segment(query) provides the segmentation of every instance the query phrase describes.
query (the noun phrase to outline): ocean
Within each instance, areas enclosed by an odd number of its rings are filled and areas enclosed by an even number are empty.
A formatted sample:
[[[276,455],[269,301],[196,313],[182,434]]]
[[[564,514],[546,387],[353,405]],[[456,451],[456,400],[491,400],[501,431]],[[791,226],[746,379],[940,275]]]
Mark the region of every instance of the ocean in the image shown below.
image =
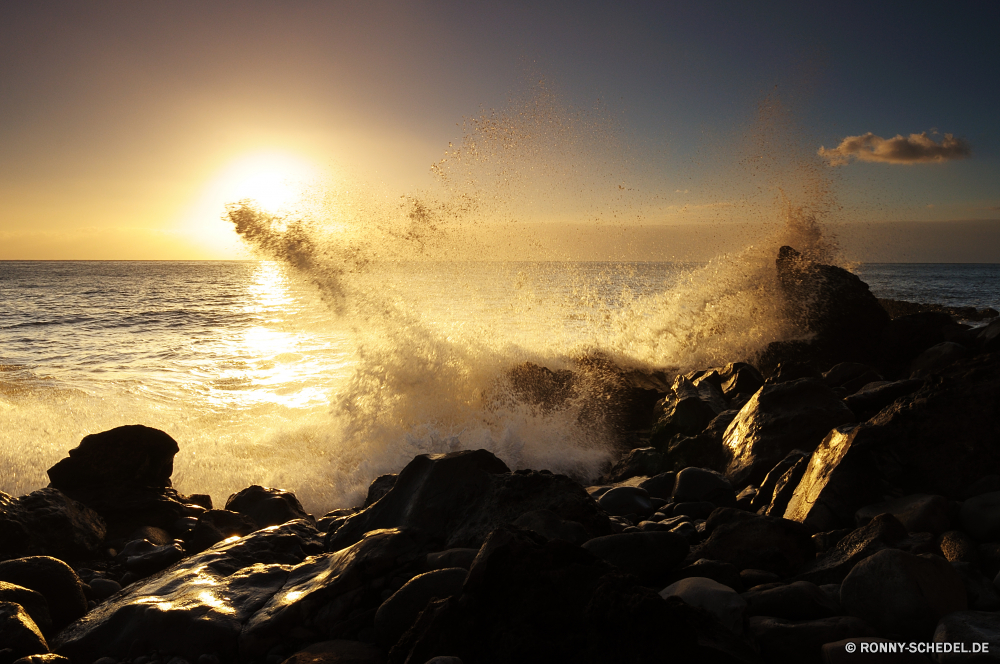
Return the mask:
[[[533,362],[555,369],[569,367],[580,354],[599,352],[625,366],[686,368],[733,360],[787,333],[776,318],[769,259],[763,254],[699,263],[472,262],[391,261],[351,271],[299,267],[284,261],[176,262],[102,261],[0,261],[0,490],[16,496],[47,485],[46,471],[85,435],[137,422],[165,430],[179,442],[173,482],[184,493],[211,493],[218,506],[231,493],[254,483],[291,489],[315,513],[359,503],[374,476],[399,470],[414,454],[485,446],[513,467],[544,468],[592,477],[613,451],[599,428],[581,424],[575,411],[543,413],[505,397],[504,372],[519,363]],[[1000,307],[1000,265],[864,264],[852,267],[877,296],[953,306]]]

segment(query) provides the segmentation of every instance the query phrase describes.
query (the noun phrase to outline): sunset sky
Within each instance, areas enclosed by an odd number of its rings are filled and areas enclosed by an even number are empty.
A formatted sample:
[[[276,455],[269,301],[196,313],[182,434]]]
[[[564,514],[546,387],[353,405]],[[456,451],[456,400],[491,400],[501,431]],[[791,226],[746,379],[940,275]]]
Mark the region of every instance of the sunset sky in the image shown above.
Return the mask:
[[[221,219],[226,202],[257,196],[265,206],[289,204],[304,181],[312,192],[362,186],[387,199],[436,189],[430,168],[461,142],[473,119],[545,107],[528,125],[568,128],[557,136],[529,134],[499,161],[514,174],[545,172],[546,200],[535,204],[539,183],[511,190],[529,203],[514,205],[521,222],[638,226],[654,236],[660,226],[710,229],[771,219],[781,190],[797,204],[812,205],[841,229],[857,226],[859,260],[1000,261],[1000,39],[1000,4],[986,2],[954,3],[930,13],[905,2],[767,3],[721,2],[224,2],[0,2],[0,259],[187,259],[244,257],[236,236]],[[639,258],[670,257],[672,251],[645,251]],[[553,180],[549,171],[572,174]]]

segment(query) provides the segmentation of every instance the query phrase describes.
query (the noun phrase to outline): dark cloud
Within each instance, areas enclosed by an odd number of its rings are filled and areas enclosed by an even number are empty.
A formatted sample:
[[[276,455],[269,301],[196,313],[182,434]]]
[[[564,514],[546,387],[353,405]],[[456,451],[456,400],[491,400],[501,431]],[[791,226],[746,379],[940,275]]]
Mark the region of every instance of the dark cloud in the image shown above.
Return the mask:
[[[852,158],[860,161],[899,164],[907,164],[941,162],[965,158],[971,155],[971,148],[968,142],[951,134],[945,134],[940,143],[936,142],[924,132],[906,137],[899,135],[886,140],[869,132],[863,135],[846,137],[835,149],[820,148],[818,154],[828,160],[831,166],[846,165]]]

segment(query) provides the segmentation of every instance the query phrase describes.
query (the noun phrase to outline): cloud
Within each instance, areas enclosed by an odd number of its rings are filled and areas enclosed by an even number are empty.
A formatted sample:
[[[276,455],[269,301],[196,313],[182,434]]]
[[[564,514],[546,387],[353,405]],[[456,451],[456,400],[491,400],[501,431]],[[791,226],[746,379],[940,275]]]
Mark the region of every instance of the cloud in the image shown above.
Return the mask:
[[[835,149],[820,148],[818,154],[829,161],[830,166],[846,165],[853,158],[859,161],[898,164],[907,164],[941,162],[965,158],[971,155],[971,148],[968,142],[951,134],[945,134],[940,143],[936,142],[924,132],[906,137],[899,135],[886,140],[869,132],[863,135],[846,137]]]

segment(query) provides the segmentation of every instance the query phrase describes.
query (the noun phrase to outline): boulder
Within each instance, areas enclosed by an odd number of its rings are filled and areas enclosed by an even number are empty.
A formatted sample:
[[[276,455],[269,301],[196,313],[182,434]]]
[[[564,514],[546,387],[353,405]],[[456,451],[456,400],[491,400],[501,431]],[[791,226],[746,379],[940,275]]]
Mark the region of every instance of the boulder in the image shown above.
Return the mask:
[[[642,481],[637,487],[646,491],[651,498],[656,498],[666,500],[670,499],[672,495],[674,485],[676,482],[676,473],[672,471],[668,471],[654,476]]]
[[[580,523],[591,537],[608,534],[612,531],[607,516],[581,486],[566,476],[552,474],[546,471],[519,471],[511,474],[504,463],[485,450],[416,456],[400,473],[394,486],[382,499],[357,514],[347,517],[339,528],[328,535],[327,548],[333,550],[346,547],[360,540],[364,533],[381,528],[417,528],[441,548],[478,547],[490,531],[503,524],[512,522],[525,513],[541,509],[551,510],[562,519]]]
[[[801,570],[796,578],[820,585],[841,582],[859,562],[886,548],[896,547],[907,535],[905,528],[896,518],[889,514],[883,514],[873,518],[870,522],[842,537],[836,545],[818,557]]]
[[[455,548],[448,550],[430,553],[426,557],[425,567],[426,571],[458,567],[468,570],[471,566],[478,552],[478,549],[464,548]]]
[[[758,589],[753,589],[741,594],[746,603],[746,615],[751,616],[768,616],[797,621],[805,621],[831,617],[842,614],[841,606],[835,602],[817,585],[806,581],[796,581],[792,583]]]
[[[16,584],[0,581],[0,602],[11,602],[21,605],[44,635],[52,635],[52,624],[47,601],[43,595],[36,591]]]
[[[580,546],[590,538],[585,528],[577,522],[564,520],[550,510],[536,510],[531,512],[527,512],[514,521],[513,525],[539,533],[547,539],[561,539]]]
[[[663,414],[652,427],[649,441],[656,447],[662,447],[675,435],[695,436],[707,427],[710,422],[725,409],[725,403],[721,401],[721,393],[717,395],[719,400],[711,398],[715,396],[712,392],[704,394],[685,377],[677,377],[672,388],[673,394],[666,397],[662,407]]]
[[[934,631],[933,638],[934,643],[951,644],[963,644],[965,652],[944,652],[935,654],[935,661],[941,664],[950,664],[962,662],[992,662],[1000,659],[1000,614],[995,612],[975,611],[959,611],[943,616]],[[981,650],[975,654],[974,645],[988,644],[985,652]]]
[[[831,388],[843,388],[847,394],[853,394],[868,384],[883,381],[883,376],[867,364],[855,362],[843,362],[834,366],[822,375],[824,383]]]
[[[0,562],[0,581],[24,587],[37,592],[46,599],[53,629],[57,631],[87,612],[87,601],[83,591],[82,582],[72,568],[62,561],[51,557],[35,556]]]
[[[311,515],[307,514],[294,494],[284,490],[253,485],[229,497],[225,506],[225,510],[242,514],[251,518],[258,529],[282,524],[288,521],[299,519],[312,519]]]
[[[641,518],[649,517],[654,511],[654,507],[647,492],[637,487],[623,486],[616,486],[602,494],[598,500],[598,505],[611,516],[622,516],[635,515]]]
[[[711,535],[697,548],[696,554],[700,557],[731,563],[741,570],[750,568],[763,570],[786,576],[799,568],[814,556],[814,552],[809,533],[799,524],[771,517],[758,516],[743,512],[733,516],[733,520],[717,525],[713,524],[713,520],[718,520],[726,508],[719,508],[711,515],[705,531]]]
[[[921,494],[913,494],[866,506],[858,510],[855,515],[856,523],[861,527],[880,514],[892,514],[910,533],[927,532],[939,535],[950,529],[951,504],[944,496]]]
[[[764,385],[742,409],[726,430],[723,441],[724,451],[728,459],[724,473],[733,486],[740,489],[747,484],[760,484],[768,472],[792,450],[812,451],[832,428],[853,421],[853,414],[834,393],[819,380],[803,379],[775,385]]]
[[[1000,611],[1000,595],[997,588],[993,584],[992,580],[983,575],[977,566],[963,562],[953,562],[952,565],[961,577],[966,589],[967,609],[978,611]]]
[[[855,415],[858,421],[864,421],[873,417],[886,407],[891,405],[898,399],[908,396],[924,385],[924,380],[905,379],[893,382],[875,383],[871,389],[866,388],[845,398],[844,403]]]
[[[917,556],[895,549],[884,549],[858,563],[845,578],[841,586],[841,603],[850,614],[861,618],[874,627],[883,635],[918,641],[929,641],[941,617],[956,611],[964,611],[967,605],[966,592],[962,579],[950,563],[934,555]]]
[[[707,611],[726,627],[736,634],[742,634],[746,602],[735,590],[712,579],[704,577],[689,577],[680,580],[661,590],[659,594],[665,599],[672,596],[678,597],[688,604]]]
[[[226,510],[219,510],[211,509],[199,515],[193,528],[183,536],[185,543],[185,550],[190,553],[198,553],[230,537],[243,537],[258,529],[257,525],[249,516]]]
[[[923,379],[969,356],[970,352],[966,347],[953,342],[946,341],[931,347],[924,351],[916,358],[912,362],[910,366],[910,379]]]
[[[751,396],[764,385],[764,380],[759,371],[751,365],[743,362],[727,364],[723,369],[719,370],[720,384],[724,397],[731,400],[740,395]]]
[[[682,470],[677,474],[672,496],[675,502],[709,502],[716,506],[731,507],[735,505],[736,499],[732,486],[720,473],[709,469],[694,467],[689,467]]]
[[[838,616],[806,621],[794,621],[773,617],[754,616],[748,619],[749,628],[760,648],[761,654],[767,662],[775,664],[820,664],[822,660],[822,648],[823,644],[851,637],[864,637],[875,636],[875,630],[863,621],[855,617],[847,616]]]
[[[943,556],[950,562],[966,562],[976,564],[979,562],[979,556],[977,548],[977,543],[966,533],[962,531],[952,530],[942,534],[939,541],[939,546]]]
[[[203,653],[215,652],[225,659],[236,659],[238,652],[238,640],[246,624],[284,585],[292,570],[309,556],[323,552],[320,534],[310,522],[294,521],[282,525],[261,530],[241,539],[221,543],[148,578],[134,583],[93,609],[82,619],[68,626],[53,639],[52,649],[76,661],[91,661],[104,656],[123,658],[134,652],[165,651],[195,660]]]
[[[688,542],[683,536],[674,532],[652,531],[650,532],[634,532],[614,534],[592,539],[582,545],[586,551],[628,573],[636,576],[644,583],[652,587],[660,585],[674,569],[684,560],[690,549]]]
[[[743,593],[746,589],[739,570],[733,564],[701,558],[687,566],[678,570],[670,575],[670,584],[682,579],[693,577],[702,577],[711,579],[728,587],[739,593]]]
[[[992,492],[970,498],[963,503],[960,512],[960,517],[963,529],[978,541],[983,542],[995,542],[1000,541],[1000,492]]]
[[[12,602],[0,601],[0,644],[3,648],[0,652],[0,656],[10,662],[25,656],[48,653],[49,649],[45,639],[38,628],[20,605]]]
[[[958,327],[952,318],[947,313],[927,311],[893,318],[882,330],[878,350],[878,355],[883,372],[888,377],[907,374],[912,361],[928,348],[949,340],[948,338]]]
[[[138,576],[143,577],[167,568],[184,558],[185,552],[182,546],[178,543],[173,542],[158,546],[148,540],[142,539],[127,543],[117,558],[127,570]]]
[[[783,516],[792,497],[808,466],[809,455],[798,457],[793,465],[786,470],[775,482],[770,502],[760,508],[759,512],[765,515],[779,517]]]
[[[801,450],[792,450],[769,471],[761,483],[755,496],[751,502],[751,509],[756,512],[769,506],[774,495],[775,487],[788,470],[797,465],[800,459],[808,459],[810,454]],[[783,516],[782,513],[775,516]]]
[[[1000,464],[1000,448],[991,442],[1000,438],[1000,353],[962,360],[908,397],[897,401],[869,421],[854,428],[841,427],[831,432],[816,451],[786,511],[785,517],[804,522],[819,530],[833,530],[850,524],[856,511],[865,505],[880,502],[885,495],[934,494],[953,500],[961,498],[970,486]]]
[[[394,485],[398,476],[395,474],[385,474],[374,479],[370,485],[363,507],[367,508],[376,502],[389,492]]]
[[[664,455],[654,447],[633,448],[614,465],[604,478],[604,482],[617,483],[635,477],[641,476],[650,477],[659,474],[664,464]]]
[[[49,555],[64,559],[74,560],[97,556],[107,532],[106,523],[97,513],[53,488],[44,488],[14,499],[4,494],[0,495],[0,560],[35,555]]]
[[[411,625],[432,599],[442,599],[461,594],[468,571],[462,568],[448,568],[425,573],[414,577],[380,605],[375,615],[374,626],[381,644],[390,649]]]

